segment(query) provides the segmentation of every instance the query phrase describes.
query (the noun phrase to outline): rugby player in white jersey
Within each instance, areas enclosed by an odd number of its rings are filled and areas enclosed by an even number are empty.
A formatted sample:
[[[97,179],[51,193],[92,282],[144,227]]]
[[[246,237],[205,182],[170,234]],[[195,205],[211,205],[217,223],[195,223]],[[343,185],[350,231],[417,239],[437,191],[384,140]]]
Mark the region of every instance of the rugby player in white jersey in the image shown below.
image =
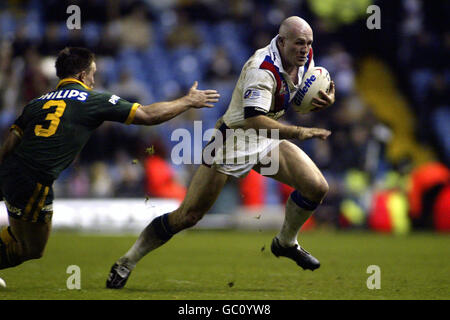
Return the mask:
[[[304,269],[314,270],[320,266],[320,262],[298,244],[297,235],[301,227],[311,215],[324,198],[329,188],[327,182],[313,161],[298,147],[286,139],[304,140],[314,138],[325,139],[332,133],[326,129],[308,128],[284,124],[277,121],[284,113],[300,85],[304,74],[308,68],[314,65],[312,52],[313,32],[308,23],[299,17],[294,16],[286,19],[281,23],[278,34],[268,46],[259,50],[247,61],[242,70],[228,109],[216,126],[222,134],[227,129],[256,129],[267,129],[278,134],[278,139],[273,138],[274,134],[245,149],[246,155],[257,155],[259,160],[277,151],[278,157],[277,170],[269,176],[296,189],[286,203],[284,222],[280,231],[272,241],[271,249],[274,255],[287,257],[293,260]],[[229,176],[244,177],[252,169],[262,173],[261,163],[249,161],[229,163],[230,158],[236,157],[235,150],[236,146],[229,147],[223,142],[221,149],[213,155],[213,161],[205,161],[197,170],[191,182],[184,200],[177,210],[155,218],[143,231],[135,243],[124,256],[118,259],[112,267],[106,283],[107,288],[121,289],[139,260],[147,254],[165,243],[175,234],[196,224],[213,205]],[[335,102],[335,87],[332,81],[328,94],[322,91],[313,103],[317,110],[328,107]],[[240,148],[238,135],[237,139],[238,149]],[[203,158],[208,158],[204,151]],[[222,161],[217,161],[220,155]]]

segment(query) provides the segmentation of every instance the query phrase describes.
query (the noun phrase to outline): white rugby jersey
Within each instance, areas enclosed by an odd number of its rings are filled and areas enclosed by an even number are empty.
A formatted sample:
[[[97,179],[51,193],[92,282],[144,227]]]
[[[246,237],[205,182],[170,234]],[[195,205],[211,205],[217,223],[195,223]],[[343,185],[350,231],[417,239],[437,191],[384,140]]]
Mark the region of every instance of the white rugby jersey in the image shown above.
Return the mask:
[[[228,127],[237,127],[241,126],[244,119],[259,114],[263,114],[276,120],[284,114],[302,81],[304,73],[310,68],[314,66],[313,56],[313,52],[311,47],[305,66],[299,68],[298,75],[299,78],[298,85],[294,85],[289,76],[283,68],[280,54],[277,47],[276,42],[278,36],[275,36],[269,45],[256,51],[249,59],[242,68],[240,76],[233,92],[231,101],[226,112],[223,117],[223,120]]]

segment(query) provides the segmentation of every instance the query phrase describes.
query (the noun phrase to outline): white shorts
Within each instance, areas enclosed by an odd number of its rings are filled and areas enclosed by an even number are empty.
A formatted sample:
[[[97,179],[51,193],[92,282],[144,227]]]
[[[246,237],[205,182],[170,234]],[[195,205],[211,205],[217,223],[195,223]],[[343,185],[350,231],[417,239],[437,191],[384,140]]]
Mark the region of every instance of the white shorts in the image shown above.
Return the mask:
[[[275,175],[278,171],[279,165],[278,148],[275,148],[283,141],[278,139],[268,138],[265,131],[256,132],[256,130],[252,129],[244,131],[243,129],[229,129],[221,119],[217,122],[215,135],[203,150],[203,164],[214,168],[219,172],[239,178],[245,177],[256,164],[261,165],[261,174],[266,175]]]

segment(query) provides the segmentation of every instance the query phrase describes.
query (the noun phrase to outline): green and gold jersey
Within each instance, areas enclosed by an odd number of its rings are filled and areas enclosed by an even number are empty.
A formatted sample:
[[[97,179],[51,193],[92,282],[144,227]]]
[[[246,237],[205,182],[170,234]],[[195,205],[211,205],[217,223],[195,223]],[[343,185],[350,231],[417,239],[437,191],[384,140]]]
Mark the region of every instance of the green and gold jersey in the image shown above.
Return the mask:
[[[60,81],[56,89],[32,101],[25,106],[22,113],[11,127],[21,134],[21,142],[14,150],[13,157],[24,166],[42,182],[51,182],[56,179],[63,170],[68,167],[85,145],[94,130],[105,121],[114,121],[129,124],[133,121],[136,111],[139,106],[139,103],[131,103],[113,94],[95,92],[77,79],[68,78]]]

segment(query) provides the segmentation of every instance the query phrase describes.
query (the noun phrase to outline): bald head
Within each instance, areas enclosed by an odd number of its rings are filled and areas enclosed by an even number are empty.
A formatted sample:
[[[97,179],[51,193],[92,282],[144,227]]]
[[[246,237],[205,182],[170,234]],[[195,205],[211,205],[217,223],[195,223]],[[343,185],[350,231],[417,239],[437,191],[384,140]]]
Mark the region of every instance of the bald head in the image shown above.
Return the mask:
[[[288,70],[302,66],[306,63],[308,54],[311,48],[313,40],[313,34],[312,29],[308,23],[303,19],[297,16],[290,16],[281,23],[277,40],[277,44],[283,63],[284,68]]]
[[[312,35],[312,29],[308,23],[303,19],[297,16],[291,16],[282,21],[282,22],[279,29],[279,35],[284,38],[291,39],[300,33],[308,34]]]

